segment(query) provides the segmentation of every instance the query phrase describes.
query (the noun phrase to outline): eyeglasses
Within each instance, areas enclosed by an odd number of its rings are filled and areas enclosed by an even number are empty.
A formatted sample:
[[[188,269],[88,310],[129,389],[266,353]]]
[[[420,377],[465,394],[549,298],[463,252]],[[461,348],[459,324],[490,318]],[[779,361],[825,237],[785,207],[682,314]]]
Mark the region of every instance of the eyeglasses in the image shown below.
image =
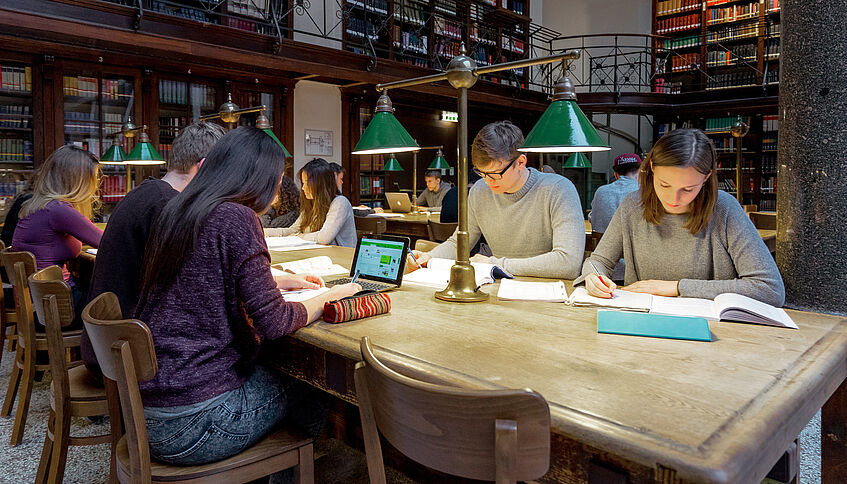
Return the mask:
[[[501,180],[505,172],[509,170],[518,158],[520,158],[521,154],[519,154],[514,158],[512,159],[506,167],[501,170],[492,172],[485,172],[480,170],[476,167],[472,168],[474,172],[478,175],[483,178],[488,178],[492,180]]]

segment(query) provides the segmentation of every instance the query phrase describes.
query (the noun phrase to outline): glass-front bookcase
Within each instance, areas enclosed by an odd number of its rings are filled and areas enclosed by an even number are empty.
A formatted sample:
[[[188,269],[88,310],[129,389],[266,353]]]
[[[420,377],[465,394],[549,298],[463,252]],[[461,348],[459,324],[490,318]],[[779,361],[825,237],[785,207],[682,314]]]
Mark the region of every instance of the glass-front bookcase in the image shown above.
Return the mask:
[[[26,187],[26,180],[31,173],[34,161],[33,132],[32,65],[12,62],[0,61],[0,221],[5,218],[5,214],[14,197]]]
[[[162,78],[158,81],[159,101],[158,107],[159,119],[158,146],[159,152],[166,161],[170,161],[173,141],[182,129],[198,120],[201,116],[216,113],[220,104],[219,87],[211,83]],[[160,169],[165,170],[165,165]]]

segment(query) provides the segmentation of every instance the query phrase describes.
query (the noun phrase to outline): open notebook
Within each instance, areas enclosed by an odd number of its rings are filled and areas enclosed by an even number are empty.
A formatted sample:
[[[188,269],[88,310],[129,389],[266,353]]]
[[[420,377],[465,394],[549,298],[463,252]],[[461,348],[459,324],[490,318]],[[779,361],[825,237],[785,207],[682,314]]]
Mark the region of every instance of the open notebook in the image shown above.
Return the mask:
[[[272,265],[272,272],[275,275],[283,275],[284,273],[307,274],[322,276],[347,273],[348,269],[338,264],[334,264],[329,256],[318,256],[282,263]]]
[[[674,316],[692,316],[705,318],[710,320],[743,322],[798,329],[797,325],[784,310],[745,296],[733,293],[720,294],[713,301],[708,299],[658,296],[647,294],[630,292],[618,289],[614,290],[614,299],[597,298],[589,295],[585,287],[577,287],[572,293],[567,303],[576,306],[593,306],[645,312]]]
[[[290,236],[286,236],[264,237],[269,250],[278,251],[287,251],[309,249],[327,247],[329,246],[318,244],[315,242],[306,240],[298,236],[292,235]]]
[[[450,259],[432,258],[427,262],[427,267],[416,270],[405,275],[403,279],[404,283],[409,283],[442,289],[446,287],[449,282],[451,268],[456,262]],[[474,267],[477,286],[494,283],[496,279],[505,278],[513,278],[514,276],[501,267],[496,265],[476,262],[470,263]]]

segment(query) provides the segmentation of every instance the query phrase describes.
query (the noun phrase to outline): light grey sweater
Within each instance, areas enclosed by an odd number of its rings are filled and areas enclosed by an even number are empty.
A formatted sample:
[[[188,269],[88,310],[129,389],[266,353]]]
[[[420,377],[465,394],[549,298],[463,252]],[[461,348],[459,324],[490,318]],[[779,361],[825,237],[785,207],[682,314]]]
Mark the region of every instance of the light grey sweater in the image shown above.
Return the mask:
[[[653,225],[643,218],[639,192],[632,193],[625,198],[614,215],[611,222],[590,258],[599,271],[608,277],[617,261],[623,256],[626,264],[624,282],[628,285],[640,280],[656,280],[679,281],[678,288],[680,296],[712,299],[722,293],[738,293],[778,307],[784,303],[785,292],[782,279],[774,260],[751,221],[735,198],[723,191],[719,191],[715,210],[707,227],[696,235],[692,235],[684,226],[689,215],[664,215],[659,225]],[[573,282],[578,285],[592,270],[587,261],[583,265],[582,276]]]
[[[626,195],[639,189],[638,181],[622,175],[620,178],[611,183],[601,186],[596,191],[592,203],[592,210],[589,214],[589,220],[592,226],[592,231],[603,233],[605,232],[610,222],[613,215]]]
[[[417,205],[425,206],[434,211],[440,210],[442,202],[447,192],[452,188],[449,183],[442,181],[439,186],[437,191],[433,192],[428,189],[428,188],[421,192],[416,201]]]
[[[578,194],[573,184],[566,178],[558,175],[541,173],[529,167],[529,176],[525,184],[518,192],[510,194],[494,194],[484,182],[480,181],[473,185],[468,196],[468,225],[469,243],[472,248],[482,235],[493,252],[490,262],[498,265],[515,275],[570,279],[578,276],[585,246],[584,223]],[[431,256],[452,259],[456,258],[456,232],[449,239],[430,252]]]
[[[303,239],[313,241],[319,244],[324,244],[348,247],[356,247],[357,239],[354,216],[351,205],[348,199],[341,195],[337,195],[331,203],[324,223],[320,230],[315,232],[308,231],[298,235]],[[299,234],[302,216],[303,212],[290,227],[279,229],[266,229],[266,235],[280,235],[285,236]],[[271,230],[279,230],[279,232],[271,232]]]

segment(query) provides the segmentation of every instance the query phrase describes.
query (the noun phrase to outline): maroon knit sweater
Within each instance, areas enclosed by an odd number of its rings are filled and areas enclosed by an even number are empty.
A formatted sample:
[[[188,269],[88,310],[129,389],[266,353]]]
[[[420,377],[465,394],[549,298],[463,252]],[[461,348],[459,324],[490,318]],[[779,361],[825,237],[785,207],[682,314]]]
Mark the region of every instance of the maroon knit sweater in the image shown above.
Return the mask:
[[[307,324],[307,311],[301,303],[285,303],[270,271],[270,258],[257,215],[250,209],[241,205],[227,202],[220,205],[211,212],[201,229],[194,249],[187,252],[175,281],[168,287],[155,288],[150,294],[142,296],[136,309],[136,317],[147,324],[151,330],[158,361],[158,372],[153,380],[140,384],[143,402],[146,406],[167,407],[198,403],[240,387],[253,372],[253,361],[261,341],[286,336]]]

